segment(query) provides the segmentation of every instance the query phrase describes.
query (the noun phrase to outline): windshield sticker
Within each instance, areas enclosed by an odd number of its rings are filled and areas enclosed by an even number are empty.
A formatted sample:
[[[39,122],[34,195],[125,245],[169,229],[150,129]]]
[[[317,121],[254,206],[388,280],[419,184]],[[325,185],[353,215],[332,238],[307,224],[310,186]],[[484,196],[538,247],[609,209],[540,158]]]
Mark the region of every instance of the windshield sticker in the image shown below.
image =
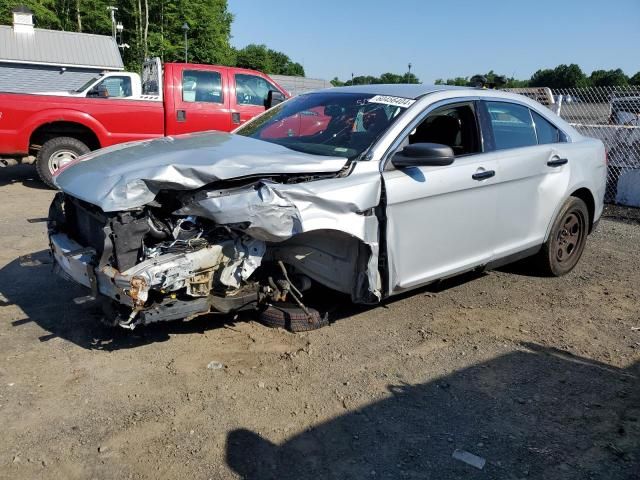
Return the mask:
[[[407,108],[413,104],[416,100],[400,97],[391,96],[383,95],[377,95],[369,99],[369,103],[373,103],[389,105]]]

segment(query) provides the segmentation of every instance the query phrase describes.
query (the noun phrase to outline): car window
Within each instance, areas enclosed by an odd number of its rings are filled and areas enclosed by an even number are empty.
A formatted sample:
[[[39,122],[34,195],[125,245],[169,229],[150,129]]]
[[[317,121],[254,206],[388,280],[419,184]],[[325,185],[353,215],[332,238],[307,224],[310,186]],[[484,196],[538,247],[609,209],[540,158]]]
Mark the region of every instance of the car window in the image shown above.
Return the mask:
[[[497,150],[537,145],[537,139],[532,117],[529,108],[516,104],[504,102],[486,102],[487,108],[489,113],[495,140],[495,146]]]
[[[247,74],[235,74],[237,103],[243,105],[249,105],[264,106],[264,103],[270,90],[279,91],[279,89],[263,78],[259,76]]]
[[[411,99],[366,93],[337,93],[328,89],[315,93],[303,94],[277,105],[239,128],[235,133],[277,144],[293,150],[311,154],[354,159],[359,158],[379,139],[415,100]]]
[[[221,73],[217,72],[200,70],[184,70],[182,76],[182,98],[184,102],[196,102],[219,103],[224,103],[224,98],[222,87]]]
[[[100,94],[100,96],[109,97],[109,98],[128,97],[132,96],[131,78],[125,76],[119,77],[115,76],[113,77],[108,77],[94,87]]]
[[[451,147],[456,156],[481,152],[475,111],[472,103],[461,104],[449,105],[439,108],[428,114],[419,126],[410,133],[405,143],[432,143],[443,144]]]
[[[539,114],[532,110],[531,113],[533,117],[535,128],[537,135],[538,144],[546,144],[557,143],[561,141],[560,130]]]

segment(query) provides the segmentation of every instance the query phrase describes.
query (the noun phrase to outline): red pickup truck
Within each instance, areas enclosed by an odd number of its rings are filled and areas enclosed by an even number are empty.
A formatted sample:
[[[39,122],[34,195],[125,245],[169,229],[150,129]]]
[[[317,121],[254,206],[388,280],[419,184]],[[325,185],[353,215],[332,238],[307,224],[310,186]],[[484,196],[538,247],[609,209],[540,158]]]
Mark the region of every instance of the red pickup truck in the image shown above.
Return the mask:
[[[268,104],[280,102],[289,94],[266,75],[256,71],[224,66],[193,64],[165,64],[163,70],[158,61],[154,60],[155,64],[147,62],[143,71],[142,94],[138,97],[115,96],[106,89],[94,92],[86,97],[0,93],[0,166],[8,166],[20,163],[34,163],[42,180],[52,187],[52,174],[65,163],[89,151],[119,143],[206,130],[230,131],[265,110]],[[111,87],[118,80],[110,76]]]

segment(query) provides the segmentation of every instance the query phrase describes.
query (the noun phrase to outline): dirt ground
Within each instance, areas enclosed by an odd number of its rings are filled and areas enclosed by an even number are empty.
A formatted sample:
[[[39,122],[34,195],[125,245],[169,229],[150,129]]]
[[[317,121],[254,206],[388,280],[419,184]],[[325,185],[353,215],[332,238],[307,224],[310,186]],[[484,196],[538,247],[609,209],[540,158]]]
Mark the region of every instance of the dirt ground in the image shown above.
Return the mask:
[[[19,256],[33,253],[41,259],[47,246],[44,223],[27,223],[26,218],[45,217],[52,192],[41,187],[29,166],[0,171],[0,477],[14,479],[56,478],[331,479],[490,479],[640,479],[640,217],[637,210],[612,209],[589,240],[583,259],[573,273],[562,279],[539,278],[520,266],[456,279],[371,309],[340,305],[336,322],[316,332],[293,334],[264,327],[245,316],[237,319],[209,316],[189,322],[157,325],[128,332],[97,325],[90,308],[71,302],[84,291],[53,276],[50,265],[21,266]],[[487,459],[482,471],[451,457],[456,448]]]

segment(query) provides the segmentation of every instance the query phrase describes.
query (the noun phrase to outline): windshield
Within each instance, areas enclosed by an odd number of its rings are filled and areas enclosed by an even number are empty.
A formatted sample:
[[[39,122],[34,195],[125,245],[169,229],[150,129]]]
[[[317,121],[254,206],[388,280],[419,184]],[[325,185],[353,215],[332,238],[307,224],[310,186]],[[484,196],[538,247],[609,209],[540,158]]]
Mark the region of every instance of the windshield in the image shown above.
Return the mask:
[[[82,86],[76,90],[75,91],[75,92],[80,93],[82,92],[95,82],[103,76],[101,75],[99,76],[97,76],[88,81]]]
[[[325,92],[301,95],[274,107],[259,117],[239,129],[235,133],[281,145],[296,151],[320,155],[345,157],[351,159],[358,157],[376,141],[414,101],[410,99],[370,94]]]

